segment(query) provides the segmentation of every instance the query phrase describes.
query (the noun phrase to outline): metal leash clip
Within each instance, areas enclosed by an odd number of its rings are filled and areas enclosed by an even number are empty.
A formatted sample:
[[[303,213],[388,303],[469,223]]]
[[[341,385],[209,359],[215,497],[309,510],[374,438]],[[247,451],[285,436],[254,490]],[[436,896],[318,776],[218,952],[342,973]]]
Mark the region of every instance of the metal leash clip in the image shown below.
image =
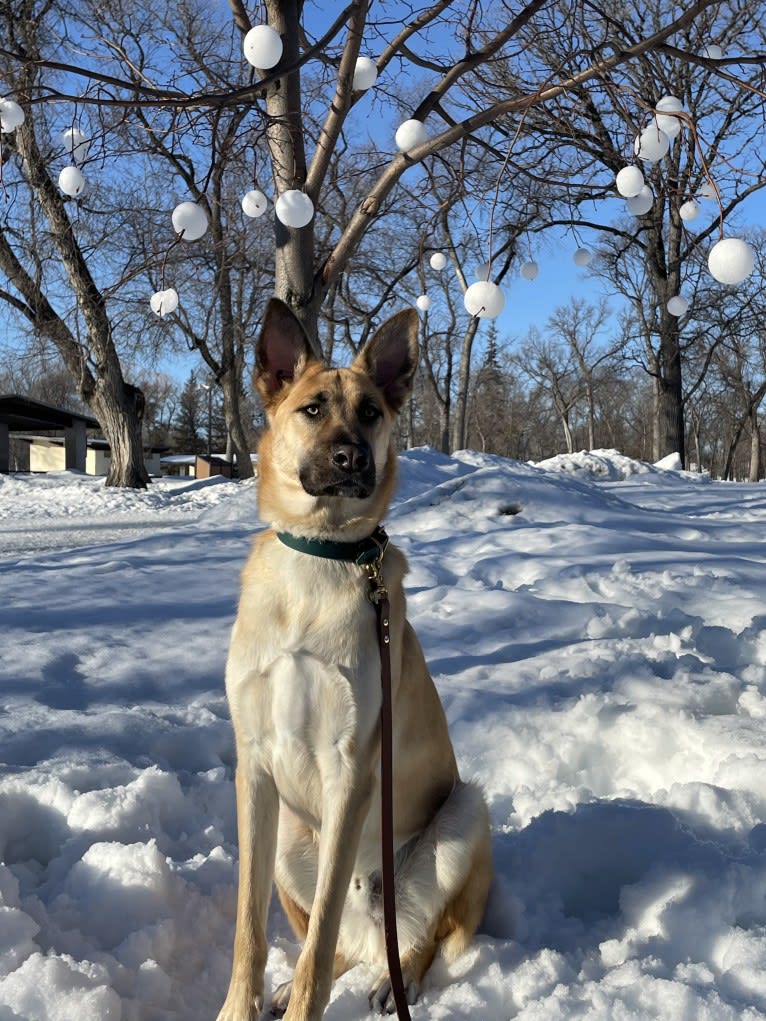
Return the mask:
[[[373,560],[363,565],[368,581],[368,590],[367,595],[369,600],[376,606],[384,599],[388,597],[388,592],[385,586],[381,570],[384,550],[379,555]]]

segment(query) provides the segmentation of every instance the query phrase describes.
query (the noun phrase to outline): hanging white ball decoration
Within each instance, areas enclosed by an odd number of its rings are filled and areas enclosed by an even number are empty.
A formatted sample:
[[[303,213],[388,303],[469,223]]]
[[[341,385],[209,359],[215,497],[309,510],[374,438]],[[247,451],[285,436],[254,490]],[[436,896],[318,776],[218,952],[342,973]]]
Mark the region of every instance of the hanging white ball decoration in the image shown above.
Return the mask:
[[[520,268],[520,275],[525,279],[532,282],[538,276],[539,268],[537,262],[533,260],[523,262]]]
[[[658,112],[654,119],[654,123],[660,129],[671,139],[675,138],[680,132],[683,126],[683,122],[681,118],[670,114],[679,113],[683,111],[683,104],[677,97],[668,95],[663,97],[657,102],[656,107]]]
[[[80,170],[77,167],[69,166],[62,169],[59,175],[58,181],[59,187],[63,193],[71,197],[77,197],[82,194],[85,188],[85,180]]]
[[[636,138],[634,144],[634,152],[641,160],[651,163],[659,162],[667,153],[670,146],[670,141],[666,133],[657,127],[656,123],[644,129]]]
[[[429,296],[425,294],[419,295],[416,300],[416,304],[418,309],[423,312],[428,312],[430,308],[431,304],[431,300]]]
[[[636,196],[645,185],[645,179],[639,167],[633,165],[629,165],[621,169],[616,175],[615,182],[618,193],[625,198],[630,198]]]
[[[753,248],[745,241],[735,238],[725,238],[712,247],[708,257],[708,267],[712,276],[719,282],[727,284],[736,284],[742,282],[753,270],[755,266],[755,254]]]
[[[490,281],[480,280],[470,285],[467,289],[464,296],[464,306],[471,316],[486,319],[496,318],[501,312],[505,303],[505,296],[498,285]]]
[[[270,26],[262,24],[252,27],[245,36],[243,42],[243,50],[246,60],[255,68],[261,70],[268,70],[276,66],[281,58],[283,50],[282,40],[278,32]]]
[[[667,303],[667,311],[674,316],[679,317],[687,312],[689,305],[689,301],[681,295],[677,295],[670,298]]]
[[[428,141],[429,137],[427,130],[421,121],[414,119],[408,119],[401,124],[397,130],[395,136],[395,143],[398,149],[402,152],[408,152],[414,149]]]
[[[291,189],[282,193],[275,202],[275,210],[277,217],[281,223],[288,227],[299,228],[306,226],[311,220],[314,214],[314,205],[309,196],[297,189]]]
[[[67,152],[75,163],[82,163],[87,157],[90,146],[90,141],[80,129],[76,127],[72,127],[62,132],[60,136],[60,140]]]
[[[703,56],[709,59],[716,60],[722,59],[723,55],[723,51],[721,46],[717,44],[708,44],[703,50]]]
[[[488,281],[490,276],[491,268],[489,263],[482,263],[477,266],[474,273],[475,279],[477,282]]]
[[[157,291],[153,294],[150,300],[150,307],[158,316],[162,317],[175,311],[178,307],[179,299],[176,290],[172,288]]]
[[[691,199],[684,202],[679,209],[679,214],[682,220],[686,222],[690,222],[696,219],[700,216],[702,210],[700,204],[695,199]]]
[[[654,203],[654,196],[649,185],[644,185],[640,192],[627,200],[626,205],[628,212],[635,216],[640,216],[650,211]]]
[[[444,269],[447,263],[447,258],[442,252],[434,252],[431,256],[429,261],[431,267],[435,270],[440,271]]]
[[[196,203],[189,201],[185,201],[176,206],[172,214],[172,224],[176,233],[182,236],[184,241],[195,241],[202,237],[208,229],[208,218],[204,209]]]
[[[23,108],[15,101],[7,98],[0,100],[0,131],[9,133],[22,124],[25,119],[25,114]]]
[[[713,181],[708,179],[703,182],[700,188],[699,193],[702,198],[717,200],[718,198],[718,192],[717,187]]]
[[[353,91],[365,91],[371,88],[375,84],[377,77],[377,68],[375,63],[371,58],[364,56],[359,56],[356,61],[352,84]]]
[[[265,194],[258,189],[252,189],[245,194],[241,200],[241,204],[244,214],[251,218],[256,218],[262,216],[266,211],[268,203]]]
[[[573,259],[576,265],[583,267],[587,266],[592,259],[592,252],[585,248],[581,248],[576,250],[573,256]]]

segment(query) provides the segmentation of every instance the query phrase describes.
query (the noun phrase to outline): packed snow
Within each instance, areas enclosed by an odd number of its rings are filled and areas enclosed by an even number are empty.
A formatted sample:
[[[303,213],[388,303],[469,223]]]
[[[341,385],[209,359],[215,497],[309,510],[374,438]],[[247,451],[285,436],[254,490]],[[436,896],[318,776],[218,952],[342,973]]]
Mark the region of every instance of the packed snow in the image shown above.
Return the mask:
[[[412,1012],[413,1021],[551,1021],[644,1019],[755,1021],[766,1013],[766,485],[722,483],[678,470],[673,462],[652,466],[606,451],[556,458],[536,466],[468,452],[449,457],[421,448],[400,457],[400,489],[385,526],[409,559],[408,606],[445,705],[462,774],[482,782],[492,813],[496,875],[487,914],[472,948],[452,967],[437,961]],[[143,493],[105,489],[101,480],[63,473],[0,477],[0,1021],[213,1021],[227,988],[234,920],[237,860],[231,731],[221,679],[241,568],[257,528],[254,482],[162,480]],[[372,976],[360,966],[335,983],[327,1021],[361,1021]],[[272,908],[267,982],[271,988],[288,978],[299,951],[276,902]]]

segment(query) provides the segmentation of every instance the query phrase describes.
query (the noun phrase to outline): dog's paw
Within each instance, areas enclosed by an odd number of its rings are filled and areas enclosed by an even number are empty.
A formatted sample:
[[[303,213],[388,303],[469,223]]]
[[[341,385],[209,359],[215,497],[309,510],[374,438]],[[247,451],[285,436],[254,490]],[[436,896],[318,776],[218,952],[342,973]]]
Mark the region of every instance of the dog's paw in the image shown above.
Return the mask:
[[[278,986],[273,995],[271,1000],[270,1009],[271,1015],[276,1018],[280,1018],[284,1016],[288,1006],[292,989],[292,980]]]
[[[241,994],[237,989],[230,989],[226,999],[217,1017],[217,1021],[258,1021],[263,1011],[264,999],[262,995]]]
[[[387,972],[385,972],[369,994],[369,1005],[371,1010],[379,1014],[392,1015],[396,1013],[396,1006],[391,982]],[[408,1004],[412,1005],[416,1003],[420,992],[419,984],[415,981],[408,981],[405,974],[404,979],[406,999]]]

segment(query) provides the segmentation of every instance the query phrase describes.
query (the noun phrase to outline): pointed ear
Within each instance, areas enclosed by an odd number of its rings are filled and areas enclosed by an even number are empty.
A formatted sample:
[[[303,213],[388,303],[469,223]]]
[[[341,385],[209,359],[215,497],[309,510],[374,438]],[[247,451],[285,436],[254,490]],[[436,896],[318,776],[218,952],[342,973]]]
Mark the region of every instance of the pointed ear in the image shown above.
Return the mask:
[[[254,382],[266,408],[280,398],[284,387],[299,377],[309,362],[317,360],[310,342],[300,322],[289,307],[279,299],[271,297],[265,312],[261,333],[256,346],[256,363]]]
[[[413,378],[418,364],[418,338],[419,318],[415,309],[407,309],[396,314],[381,326],[353,363],[353,368],[365,372],[383,392],[387,402],[394,412],[399,410],[411,392]]]

